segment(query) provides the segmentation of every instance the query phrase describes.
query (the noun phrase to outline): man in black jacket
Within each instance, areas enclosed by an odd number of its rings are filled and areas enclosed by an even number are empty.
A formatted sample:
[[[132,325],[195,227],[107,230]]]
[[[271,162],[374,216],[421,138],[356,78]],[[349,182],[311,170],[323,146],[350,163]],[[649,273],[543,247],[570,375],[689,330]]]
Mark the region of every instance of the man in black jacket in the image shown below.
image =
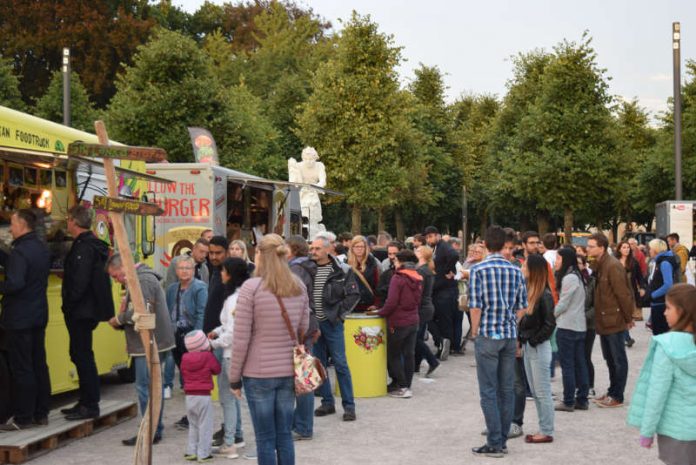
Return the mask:
[[[346,359],[343,319],[353,311],[360,299],[360,294],[355,276],[348,265],[341,264],[329,254],[331,245],[327,238],[319,237],[310,245],[310,256],[317,266],[313,282],[312,298],[314,303],[313,309],[319,324],[321,334],[314,347],[314,353],[326,367],[329,356],[333,360],[344,412],[343,421],[355,421],[356,417],[351,374]],[[315,416],[320,417],[335,413],[335,401],[328,378],[317,390],[322,398],[320,407],[315,410]]]
[[[51,390],[45,350],[45,331],[48,320],[47,286],[50,267],[50,255],[47,248],[34,231],[37,223],[37,217],[31,210],[23,209],[14,212],[11,218],[10,232],[13,238],[11,253],[0,251],[0,265],[4,266],[5,280],[0,283],[0,294],[3,294],[0,324],[6,332],[9,363],[12,376],[14,397],[13,404],[14,421],[5,425],[0,425],[1,430],[19,430],[48,423],[49,404]]]
[[[223,236],[213,236],[209,243],[209,247],[208,258],[212,266],[209,283],[208,294],[208,299],[205,310],[203,331],[207,334],[215,328],[220,326],[220,314],[225,299],[224,294],[224,288],[221,278],[221,269],[223,261],[227,258],[228,240]]]
[[[68,420],[79,420],[99,417],[100,388],[98,372],[92,348],[93,332],[100,321],[107,321],[114,316],[114,309],[109,276],[104,268],[109,256],[109,249],[107,244],[96,237],[91,230],[92,218],[90,211],[80,204],[69,209],[67,221],[67,230],[74,240],[71,248],[65,260],[62,293],[62,308],[70,340],[70,357],[76,368],[79,378],[79,400],[75,406],[61,410]]]
[[[435,309],[433,324],[429,326],[434,342],[439,348],[439,360],[447,360],[451,347],[459,351],[461,341],[454,341],[454,330],[455,312],[458,312],[458,288],[457,281],[453,278],[456,274],[456,265],[459,257],[450,244],[440,238],[439,231],[433,226],[428,226],[424,232],[427,244],[432,248],[436,274],[432,292],[432,298]]]

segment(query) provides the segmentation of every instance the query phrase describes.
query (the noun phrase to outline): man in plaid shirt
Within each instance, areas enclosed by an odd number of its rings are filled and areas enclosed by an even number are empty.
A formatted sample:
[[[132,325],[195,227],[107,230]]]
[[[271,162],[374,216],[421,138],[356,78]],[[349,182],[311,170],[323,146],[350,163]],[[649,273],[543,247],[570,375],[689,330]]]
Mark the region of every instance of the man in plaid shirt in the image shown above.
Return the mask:
[[[470,276],[469,304],[472,323],[472,334],[475,338],[475,353],[481,405],[487,428],[487,443],[483,446],[472,449],[474,454],[492,457],[502,457],[507,450],[506,444],[514,410],[514,371],[517,331],[517,312],[527,308],[527,290],[521,270],[509,262],[500,253],[505,243],[506,235],[503,228],[495,225],[488,228],[484,242],[490,254],[483,261],[471,268]]]

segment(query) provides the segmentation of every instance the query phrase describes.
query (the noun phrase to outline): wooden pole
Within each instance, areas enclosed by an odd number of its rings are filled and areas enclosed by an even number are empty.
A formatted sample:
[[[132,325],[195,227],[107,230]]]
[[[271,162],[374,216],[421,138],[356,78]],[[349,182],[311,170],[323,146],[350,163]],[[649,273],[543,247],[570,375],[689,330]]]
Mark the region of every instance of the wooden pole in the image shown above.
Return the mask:
[[[156,428],[150,422],[159,420],[162,394],[160,361],[154,336],[150,330],[141,330],[140,335],[150,371],[150,394],[147,410],[143,415],[136,444],[134,460],[135,465],[146,465],[151,462],[152,452],[152,442]],[[108,212],[113,225],[115,238],[121,258],[123,268],[126,274],[126,286],[135,312],[142,314],[148,313],[138,278],[123,219],[123,212]],[[112,159],[105,158],[103,161],[109,197],[118,197],[117,177]],[[95,121],[95,128],[100,144],[107,145],[110,141],[103,121]]]

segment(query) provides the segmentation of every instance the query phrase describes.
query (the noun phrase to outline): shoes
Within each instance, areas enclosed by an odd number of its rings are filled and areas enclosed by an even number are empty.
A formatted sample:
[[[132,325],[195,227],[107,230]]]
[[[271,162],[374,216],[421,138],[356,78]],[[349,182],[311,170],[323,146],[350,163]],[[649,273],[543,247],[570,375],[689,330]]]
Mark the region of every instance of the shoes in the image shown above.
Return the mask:
[[[575,407],[566,405],[564,402],[560,402],[555,405],[554,409],[555,411],[572,412],[575,410]]]
[[[40,417],[34,418],[33,423],[33,425],[40,426],[44,426],[48,425],[48,417],[46,416],[42,417]]]
[[[625,343],[626,347],[630,348],[635,344],[635,340],[633,338],[629,338]]]
[[[441,350],[440,357],[439,357],[441,361],[446,361],[449,355],[451,344],[451,343],[449,339],[443,339],[442,344]]]
[[[239,457],[236,447],[233,445],[223,445],[213,452],[214,455],[224,457],[231,459],[234,459]]]
[[[345,411],[342,418],[343,421],[355,421],[356,419],[356,415],[355,411]]]
[[[530,435],[532,434],[525,436],[525,442],[528,443],[532,443],[536,444],[543,443],[549,443],[553,442],[553,436],[539,434],[537,435]]]
[[[428,372],[427,370],[426,377],[428,377],[440,366],[440,362],[437,362],[437,363],[433,365],[429,365]]]
[[[198,459],[198,463],[207,463],[213,461],[214,458],[213,455],[209,455],[209,456],[204,458],[200,458]]]
[[[247,460],[256,460],[257,458],[257,453],[255,447],[254,449],[246,452],[244,454],[242,457]]]
[[[20,431],[32,428],[36,426],[33,422],[25,423],[16,422],[14,419],[4,424],[0,424],[0,431],[9,432]]]
[[[292,433],[292,437],[294,441],[312,440],[313,437],[312,436],[308,436],[302,435],[294,431]]]
[[[189,426],[188,417],[184,416],[178,421],[174,423],[175,427],[179,430],[187,430]]]
[[[609,394],[607,393],[599,397],[596,397],[596,393],[595,395],[594,402],[597,403],[603,402],[609,398]]]
[[[126,446],[135,446],[137,442],[137,436],[135,436],[130,438],[122,440],[122,444]],[[162,436],[156,433],[153,439],[153,444],[158,444],[162,441]]]
[[[235,437],[234,442],[234,446],[237,448],[241,448],[245,447],[246,444],[243,438],[239,437]]]
[[[521,436],[524,434],[523,431],[522,427],[514,423],[512,423],[508,434],[508,439],[513,439]]]
[[[508,434],[508,439],[513,439],[521,436],[524,434],[523,431],[522,427],[516,424],[517,423],[512,423]],[[487,436],[488,434],[488,430],[484,429],[481,433],[482,436]]]
[[[623,406],[623,402],[619,401],[618,400],[608,396],[605,400],[597,402],[597,406],[603,408],[614,408],[621,407]]]
[[[314,415],[317,417],[321,417],[336,413],[335,406],[331,405],[324,405],[322,404],[321,406],[316,409],[315,408]]]
[[[163,391],[163,395],[164,399],[171,399],[172,395],[172,391],[171,387],[165,387]]]
[[[197,461],[197,456],[194,454],[185,454],[184,457],[185,460],[188,461]]]
[[[589,410],[589,404],[587,403],[582,404],[577,402],[576,402],[574,406],[575,409],[578,410]]]
[[[459,349],[461,350],[454,350],[450,352],[450,355],[453,356],[457,357],[459,356],[463,356],[466,354],[464,349]]]
[[[502,449],[492,448],[487,445],[483,445],[483,446],[475,448],[471,448],[474,455],[490,457],[495,458],[500,458],[504,457],[504,453]]]
[[[390,393],[388,394],[392,397],[397,398],[411,398],[412,396],[412,392],[410,389],[406,388],[401,388],[397,390]]]
[[[387,386],[387,392],[390,393],[394,392],[399,390],[401,388],[394,382]]]
[[[596,393],[594,388],[590,388],[588,392],[588,398],[590,399],[594,399],[596,397]]]
[[[223,439],[225,431],[224,430],[224,424],[221,424],[221,426],[219,430],[214,433],[213,438],[214,439]]]
[[[78,402],[73,406],[68,408],[64,408],[60,410],[61,414],[67,415],[78,412],[80,408],[81,404]]]
[[[100,413],[98,408],[94,409],[89,409],[81,405],[78,410],[75,412],[65,415],[65,419],[70,421],[74,421],[92,419],[98,418]]]

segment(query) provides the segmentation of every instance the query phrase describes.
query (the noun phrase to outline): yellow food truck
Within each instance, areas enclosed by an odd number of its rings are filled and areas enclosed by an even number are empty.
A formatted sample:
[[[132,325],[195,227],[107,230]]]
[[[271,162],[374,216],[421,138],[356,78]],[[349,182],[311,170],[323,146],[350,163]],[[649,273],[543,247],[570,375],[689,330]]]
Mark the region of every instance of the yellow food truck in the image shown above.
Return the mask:
[[[69,357],[69,341],[61,308],[61,293],[63,261],[73,241],[66,232],[66,214],[70,207],[81,202],[90,204],[94,195],[104,195],[105,180],[101,163],[98,159],[68,158],[66,152],[68,145],[76,141],[98,143],[96,136],[0,106],[0,221],[0,247],[8,249],[13,239],[8,231],[11,213],[20,208],[33,208],[42,219],[37,231],[46,241],[51,254],[51,271],[48,285],[49,319],[46,335],[47,358],[53,394],[78,388],[78,380],[76,370]],[[123,333],[102,322],[96,330],[94,337],[94,350],[99,374],[127,369],[128,361]],[[166,180],[145,174],[144,162],[117,161],[120,196],[141,199],[146,195],[146,181],[166,182]],[[152,254],[154,231],[145,231],[154,224],[151,219],[125,215],[132,250],[137,260]],[[107,212],[96,211],[95,232],[102,239],[113,245]],[[0,405],[7,405],[8,378],[6,365],[0,353]],[[114,297],[118,298],[121,286],[113,286]],[[3,346],[2,334],[0,330],[0,351]]]

